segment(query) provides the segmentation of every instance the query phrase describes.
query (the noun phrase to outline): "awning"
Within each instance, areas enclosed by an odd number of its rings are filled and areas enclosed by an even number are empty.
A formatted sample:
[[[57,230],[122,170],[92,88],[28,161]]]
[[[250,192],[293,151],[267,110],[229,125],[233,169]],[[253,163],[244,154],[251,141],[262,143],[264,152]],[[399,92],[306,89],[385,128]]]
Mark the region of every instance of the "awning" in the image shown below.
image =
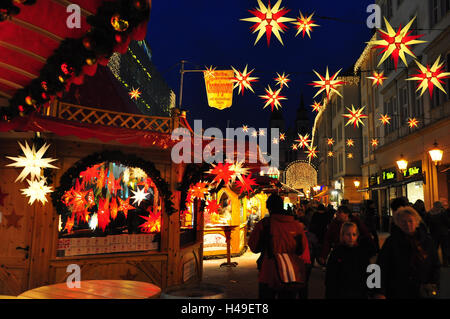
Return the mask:
[[[328,194],[328,189],[324,189],[324,190],[317,194],[313,196],[313,198],[320,197],[324,196]]]

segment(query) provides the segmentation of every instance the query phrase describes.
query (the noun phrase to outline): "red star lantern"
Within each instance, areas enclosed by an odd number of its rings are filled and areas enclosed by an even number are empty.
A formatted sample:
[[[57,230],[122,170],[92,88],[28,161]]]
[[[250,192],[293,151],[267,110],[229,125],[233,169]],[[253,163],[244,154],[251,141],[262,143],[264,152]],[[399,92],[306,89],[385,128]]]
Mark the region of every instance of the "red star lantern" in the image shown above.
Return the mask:
[[[444,72],[443,69],[444,62],[440,63],[440,55],[435,62],[431,68],[428,64],[426,67],[421,64],[417,61],[415,61],[419,68],[419,73],[406,80],[416,80],[420,83],[418,83],[417,91],[421,90],[420,97],[428,88],[430,96],[431,99],[434,87],[435,86],[446,94],[447,93],[441,84],[445,84],[445,82],[441,80],[444,79],[449,78],[450,72]]]
[[[206,68],[205,72],[204,70],[203,73],[204,71],[204,76],[206,79],[210,77],[215,77],[215,70],[216,68],[211,66],[210,68]]]
[[[220,204],[218,204],[216,200],[212,199],[214,200],[208,200],[206,204],[205,211],[205,213],[210,214],[214,213],[218,213],[219,212]]]
[[[227,185],[231,180],[235,172],[231,170],[232,163],[219,163],[216,165],[213,164],[213,168],[212,169],[208,171],[208,173],[215,176],[213,180],[214,183],[215,181],[218,185],[222,181]]]
[[[314,104],[310,106],[313,108],[313,111],[318,112],[322,109],[322,105],[318,102],[314,102]]]
[[[327,101],[329,101],[330,97],[330,93],[335,93],[342,97],[342,96],[337,89],[338,87],[343,85],[346,82],[337,80],[338,75],[342,69],[338,70],[330,79],[328,68],[327,66],[325,78],[319,74],[314,70],[312,71],[319,77],[320,81],[314,81],[310,84],[321,89],[315,94],[313,98],[314,98],[322,92],[325,91],[327,96]]]
[[[242,177],[242,181],[240,180],[238,180],[236,184],[240,189],[240,194],[244,193],[242,192],[246,192],[250,193],[253,192],[252,186],[253,186],[257,185],[256,180],[251,178],[251,172],[249,175],[245,176]]]
[[[333,138],[327,138],[327,145],[332,146],[335,142]]]
[[[259,79],[256,77],[250,77],[250,76],[254,70],[254,69],[247,73],[247,64],[243,72],[238,71],[232,67],[233,70],[235,75],[233,79],[231,81],[235,84],[233,88],[234,90],[237,86],[239,89],[238,93],[240,93],[244,96],[244,89],[248,89],[254,93],[254,91],[251,85],[251,82],[255,82]]]
[[[110,216],[109,201],[105,199],[100,199],[99,202],[97,214],[99,228],[103,231],[107,228],[106,227],[110,222]]]
[[[346,144],[348,147],[353,147],[354,145],[354,140],[352,139],[347,139]]]
[[[204,200],[207,193],[208,193],[208,189],[207,184],[206,182],[199,182],[190,187],[189,194],[192,198],[196,198],[202,200]]]
[[[383,125],[390,124],[390,122],[391,118],[386,114],[386,115],[381,114],[381,116],[379,120],[380,120]]]
[[[299,134],[298,133],[299,139],[295,140],[295,142],[298,142],[298,147],[302,147],[303,150],[305,147],[309,148],[309,142],[311,142],[311,140],[309,138],[309,134],[307,134],[303,136]]]
[[[308,148],[308,151],[304,152],[308,154],[307,157],[308,157],[310,161],[311,160],[316,157],[318,157],[317,155],[318,151],[315,149],[318,147],[314,146],[312,146]]]
[[[297,17],[297,22],[291,22],[296,25],[297,30],[296,37],[300,32],[304,33],[302,35],[304,39],[305,33],[307,34],[309,38],[311,38],[310,33],[312,31],[312,27],[316,27],[320,25],[314,24],[315,20],[312,20],[312,15],[313,17],[314,13],[309,16],[310,17],[304,16],[302,14],[300,10],[300,17]]]
[[[75,216],[72,216],[67,218],[64,230],[68,230],[66,231],[70,234],[72,231],[74,224]]]
[[[115,220],[117,216],[118,212],[118,207],[117,202],[115,197],[113,197],[111,198],[110,207],[110,215],[113,220]]]
[[[373,73],[371,77],[367,77],[367,78],[372,80],[372,86],[377,85],[377,87],[382,86],[385,79],[386,81],[387,77],[384,77],[384,71],[383,71],[379,73],[377,71],[373,71]]]
[[[147,233],[160,232],[161,226],[161,212],[159,211],[153,212],[152,208],[148,207],[147,211],[149,212],[149,216],[148,217],[144,216],[139,216],[145,220],[145,222],[139,226],[142,232]]]
[[[285,133],[280,133],[280,138],[279,136],[280,141],[284,141],[286,137],[285,138]]]
[[[353,153],[348,153],[347,156],[348,159],[353,159]]]
[[[353,124],[355,128],[360,126],[358,125],[360,124],[364,125],[364,123],[362,121],[363,118],[367,118],[369,116],[361,113],[365,107],[363,107],[359,109],[355,109],[353,105],[351,110],[347,107],[346,107],[349,112],[351,113],[347,114],[343,114],[343,116],[348,118],[348,120],[345,126],[350,125],[348,124]]]
[[[374,147],[374,148],[378,146],[379,142],[379,140],[377,139],[372,139],[371,142],[372,147]]]
[[[409,118],[408,121],[408,126],[411,128],[417,128],[418,126],[419,121],[415,118]]]
[[[292,150],[298,150],[298,145],[296,144],[292,144],[294,145],[291,145]]]
[[[288,84],[286,83],[290,82],[290,79],[287,77],[290,75],[285,75],[284,71],[282,75],[281,75],[277,73],[277,77],[275,78],[274,79],[280,87],[281,89],[284,86],[288,87]]]
[[[138,90],[140,89],[135,89],[133,88],[129,93],[129,94],[131,98],[132,99],[137,100],[140,96],[143,93]]]
[[[83,185],[85,185],[91,182],[99,177],[99,166],[100,168],[103,164],[104,163],[100,163],[91,167],[80,173],[80,179],[81,177],[83,181]]]
[[[288,99],[284,96],[280,96],[281,88],[275,91],[272,90],[270,86],[267,87],[269,88],[265,89],[266,94],[265,95],[261,95],[259,96],[267,101],[263,108],[266,108],[270,103],[271,107],[271,111],[273,112],[274,106],[277,110],[282,107],[280,101],[281,100],[286,100]]]
[[[122,211],[124,214],[126,219],[129,210],[134,210],[137,209],[133,206],[129,204],[130,197],[125,200],[123,200],[119,197],[117,197],[117,199],[119,202],[119,204],[118,211]]]
[[[330,151],[327,153],[328,157],[333,157],[334,155],[335,154],[331,151]]]

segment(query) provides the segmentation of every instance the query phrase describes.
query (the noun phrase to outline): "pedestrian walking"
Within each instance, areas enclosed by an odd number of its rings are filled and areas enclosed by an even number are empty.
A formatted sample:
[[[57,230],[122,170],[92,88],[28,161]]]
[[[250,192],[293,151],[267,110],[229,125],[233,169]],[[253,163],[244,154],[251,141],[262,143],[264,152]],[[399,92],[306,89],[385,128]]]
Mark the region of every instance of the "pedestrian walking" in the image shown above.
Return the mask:
[[[430,236],[420,227],[421,219],[419,214],[411,207],[403,207],[397,211],[393,221],[397,227],[393,229],[391,235],[387,238],[378,255],[377,262],[381,270],[381,288],[376,291],[376,298],[395,298],[406,299],[429,298],[437,295],[437,286],[439,282],[439,276],[440,266],[437,251]]]
[[[327,299],[368,299],[367,274],[367,267],[370,262],[370,258],[375,252],[372,245],[367,245],[367,242],[358,243],[359,234],[358,227],[355,223],[350,222],[346,222],[341,226],[340,238],[340,242],[331,253],[327,263],[325,280],[326,292],[325,294]]]
[[[332,217],[327,212],[323,204],[318,206],[317,210],[312,217],[309,227],[309,231],[315,235],[317,239],[317,250],[314,254],[314,256],[319,256],[322,249],[324,245],[324,240],[327,229]]]
[[[376,251],[378,252],[380,247],[379,246],[379,240],[378,236],[377,227],[379,223],[379,217],[375,204],[372,200],[368,200],[366,203],[362,216],[362,219],[364,223],[372,237],[373,243],[374,241]]]
[[[413,208],[418,212],[424,222],[426,219],[426,211],[424,201],[420,199],[419,199],[414,203]]]
[[[258,277],[259,287],[259,299],[288,299],[299,298],[302,287],[293,291],[289,290],[283,290],[283,286],[281,281],[275,256],[282,253],[289,254],[297,256],[300,266],[311,262],[310,261],[308,244],[303,225],[294,219],[294,216],[286,214],[283,208],[283,200],[278,194],[271,194],[266,202],[266,206],[269,212],[269,217],[264,218],[256,224],[253,231],[250,236],[248,244],[253,253],[262,253],[257,263],[259,271]]]
[[[449,234],[450,222],[445,210],[440,201],[436,201],[438,202],[434,202],[433,207],[427,215],[427,224],[429,228],[431,236],[434,242],[436,249],[441,249],[442,253],[442,263],[444,267],[448,267],[449,263]]]

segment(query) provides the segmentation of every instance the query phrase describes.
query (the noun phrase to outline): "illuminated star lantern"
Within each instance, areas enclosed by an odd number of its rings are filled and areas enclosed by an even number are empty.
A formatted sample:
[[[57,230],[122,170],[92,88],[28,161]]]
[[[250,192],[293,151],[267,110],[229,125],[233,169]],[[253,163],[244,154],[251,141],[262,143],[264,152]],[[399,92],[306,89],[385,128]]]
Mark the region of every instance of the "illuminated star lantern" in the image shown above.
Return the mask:
[[[327,145],[331,145],[330,146],[334,144],[334,142],[335,142],[333,138],[327,138]]]
[[[428,87],[430,97],[432,97],[433,90],[435,85],[437,87],[446,94],[447,93],[441,84],[445,84],[445,82],[441,80],[444,79],[449,78],[450,72],[443,72],[443,66],[444,62],[440,63],[440,55],[431,68],[428,64],[426,67],[417,61],[415,62],[419,68],[419,74],[414,75],[406,80],[417,80],[419,83],[416,91],[422,90],[421,91],[420,95],[421,97]]]
[[[343,114],[343,116],[348,118],[348,120],[345,126],[350,125],[348,124],[353,124],[355,128],[358,127],[359,127],[360,122],[364,127],[364,123],[362,121],[363,118],[367,118],[369,116],[361,113],[363,111],[365,107],[363,107],[359,109],[356,110],[352,104],[352,108],[351,110],[347,107],[346,107],[349,112],[351,113],[347,114]]]
[[[311,140],[309,138],[309,134],[307,134],[303,136],[300,134],[298,134],[299,139],[294,141],[297,142],[298,142],[298,147],[302,147],[302,149],[307,148],[309,148],[309,142],[311,142]]]
[[[288,84],[286,83],[290,82],[290,79],[287,77],[290,75],[285,75],[284,71],[282,75],[281,76],[278,72],[277,75],[278,77],[274,79],[280,87],[281,89],[284,86],[288,87]]]
[[[130,190],[133,192],[134,196],[130,197],[131,198],[134,200],[133,205],[137,205],[136,204],[139,206],[143,200],[145,200],[149,194],[150,193],[145,193],[145,192],[144,188],[139,189],[138,187],[137,191]]]
[[[297,30],[296,37],[301,31],[304,39],[305,33],[307,34],[309,38],[311,38],[310,33],[312,31],[312,27],[316,27],[320,25],[314,24],[315,20],[312,20],[313,13],[308,17],[302,15],[301,10],[300,12],[300,17],[297,17],[297,21],[295,22],[291,22],[296,25],[297,25]]]
[[[379,120],[380,120],[383,125],[390,124],[390,122],[391,118],[386,114],[386,115],[381,114],[381,116]]]
[[[261,130],[257,133],[261,136],[265,136],[265,130],[264,129],[259,129]]]
[[[372,139],[371,142],[372,147],[377,147],[379,143],[379,140],[377,139]]]
[[[343,85],[346,82],[337,80],[336,79],[338,75],[342,69],[338,70],[330,79],[328,68],[327,66],[325,78],[319,74],[314,70],[312,71],[319,77],[320,81],[314,81],[310,84],[321,89],[315,94],[313,98],[314,98],[322,92],[325,91],[327,96],[327,100],[329,101],[330,97],[330,93],[335,93],[342,97],[342,96],[336,88]]]
[[[310,146],[312,147],[308,147],[308,151],[304,152],[308,154],[307,157],[308,157],[310,161],[311,160],[315,157],[317,157],[318,150],[317,152],[316,148],[318,147],[314,146]]]
[[[373,40],[368,43],[374,45],[374,49],[383,49],[380,53],[384,53],[377,66],[380,66],[390,55],[394,61],[395,70],[397,70],[399,56],[406,66],[408,66],[406,60],[405,53],[415,58],[416,57],[409,47],[412,45],[427,42],[420,40],[415,40],[425,35],[409,35],[413,31],[408,31],[416,18],[415,16],[402,30],[401,25],[396,33],[385,17],[384,20],[387,28],[387,32],[381,30],[377,30],[381,38],[380,40]]]
[[[246,192],[250,193],[254,191],[253,190],[251,187],[257,185],[256,180],[251,178],[251,174],[247,175],[249,176],[244,176],[242,182],[241,180],[237,182],[237,185],[240,189],[240,194],[244,193],[242,192]]]
[[[52,168],[59,169],[51,164],[51,162],[56,161],[56,159],[46,158],[42,158],[50,145],[45,143],[36,153],[36,151],[34,143],[31,149],[25,141],[25,148],[19,141],[19,144],[25,156],[13,157],[6,157],[16,162],[5,166],[24,167],[21,173],[15,181],[21,180],[21,182],[29,175],[31,176],[31,180],[41,177],[41,170],[45,168]]]
[[[409,118],[408,121],[408,126],[411,128],[419,127],[418,126],[419,121],[415,118]]]
[[[352,139],[347,139],[346,144],[348,147],[353,147],[354,145],[354,140]]]
[[[284,16],[290,11],[289,9],[281,8],[280,7],[282,0],[278,0],[276,4],[272,8],[269,1],[268,8],[263,4],[261,0],[257,0],[259,7],[253,10],[248,10],[254,17],[239,19],[242,21],[252,22],[256,23],[250,28],[254,33],[258,32],[258,34],[254,44],[255,45],[265,33],[267,38],[267,43],[270,47],[270,41],[272,33],[275,35],[282,45],[284,45],[280,34],[287,30],[289,28],[283,23],[288,22],[295,21],[295,19],[289,18]]]
[[[347,156],[348,159],[353,159],[353,153],[348,153]]]
[[[204,77],[207,79],[211,77],[215,77],[215,69],[217,69],[212,67],[212,65],[210,68],[206,68],[206,70],[204,72]]]
[[[190,188],[189,192],[191,197],[196,198],[203,200],[205,199],[205,196],[208,192],[207,182],[200,182],[202,181],[198,182]]]
[[[278,109],[282,107],[280,103],[280,100],[286,100],[287,98],[279,95],[281,91],[281,88],[274,92],[269,85],[268,88],[264,90],[266,91],[266,95],[262,95],[258,96],[260,97],[267,100],[267,101],[263,108],[266,108],[270,103],[271,107],[271,111],[273,111],[274,107],[278,110]]]
[[[153,212],[150,206],[147,211],[149,212],[149,216],[139,216],[142,218],[147,221],[145,222],[139,226],[142,232],[146,233],[159,232],[160,232],[161,224],[161,212],[159,211]]]
[[[277,138],[273,138],[272,140],[272,144],[278,144],[279,142]]]
[[[377,85],[377,87],[381,85],[382,86],[385,79],[386,81],[387,77],[384,76],[384,71],[383,71],[379,73],[375,71],[374,71],[372,75],[372,76],[366,78],[373,80],[372,81],[372,86]]]
[[[143,93],[138,90],[140,89],[135,89],[133,88],[129,93],[129,94],[131,98],[132,99],[137,100],[140,96]]]
[[[280,133],[279,141],[280,139],[280,141],[284,141],[286,137],[285,138],[285,133]]]
[[[132,174],[133,178],[139,180],[147,178],[147,173],[146,175],[145,171],[138,167],[134,167],[136,168],[132,168]]]
[[[318,102],[314,102],[314,104],[310,106],[313,108],[313,111],[318,112],[322,109],[322,105]]]
[[[29,199],[29,204],[32,205],[35,201],[39,201],[44,205],[47,201],[46,195],[52,192],[52,188],[45,185],[47,179],[43,178],[39,181],[33,180],[34,181],[28,180],[27,180],[29,187],[25,189],[21,189],[23,195],[25,195],[30,198]]]
[[[244,132],[248,132],[248,126],[247,125],[243,125],[242,130]]]
[[[129,204],[129,202],[130,198],[128,198],[125,200],[124,200],[119,197],[117,197],[117,199],[119,202],[119,204],[118,211],[122,211],[127,219],[128,210],[135,210],[135,207]]]
[[[248,168],[243,167],[244,162],[236,162],[230,166],[230,170],[234,173],[231,178],[231,183],[233,183],[236,179],[236,178],[242,181],[242,176],[247,175],[249,170]]]
[[[213,182],[217,182],[219,185],[222,180],[226,186],[232,179],[233,174],[234,176],[234,171],[232,171],[232,164],[230,163],[219,163],[216,165],[212,164],[213,168],[206,173],[208,173],[215,176],[213,180]]]
[[[237,86],[239,89],[238,94],[239,92],[242,96],[244,93],[244,89],[248,89],[254,93],[254,91],[251,85],[251,82],[255,82],[260,78],[254,77],[250,77],[251,73],[255,70],[254,69],[247,73],[247,64],[243,72],[238,71],[232,67],[233,70],[235,75],[233,79],[231,80],[234,84],[235,83],[233,88],[234,90]]]
[[[291,146],[292,150],[298,150],[298,145],[296,144],[292,144]]]
[[[252,132],[252,137],[257,137],[258,133],[256,130]]]
[[[327,153],[328,157],[333,157],[334,155],[335,154],[331,151],[330,151]]]

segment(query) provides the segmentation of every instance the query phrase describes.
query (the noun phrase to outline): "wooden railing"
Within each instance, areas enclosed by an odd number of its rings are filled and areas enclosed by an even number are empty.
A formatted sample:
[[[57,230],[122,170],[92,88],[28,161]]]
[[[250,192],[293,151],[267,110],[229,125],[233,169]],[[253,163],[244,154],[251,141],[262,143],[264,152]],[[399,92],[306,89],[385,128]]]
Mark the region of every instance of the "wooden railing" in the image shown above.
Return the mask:
[[[156,132],[171,134],[173,127],[173,121],[171,117],[166,117],[150,116],[117,112],[113,111],[60,102],[58,103],[54,103],[46,113],[47,116],[55,117],[55,118],[83,123],[132,129]]]

